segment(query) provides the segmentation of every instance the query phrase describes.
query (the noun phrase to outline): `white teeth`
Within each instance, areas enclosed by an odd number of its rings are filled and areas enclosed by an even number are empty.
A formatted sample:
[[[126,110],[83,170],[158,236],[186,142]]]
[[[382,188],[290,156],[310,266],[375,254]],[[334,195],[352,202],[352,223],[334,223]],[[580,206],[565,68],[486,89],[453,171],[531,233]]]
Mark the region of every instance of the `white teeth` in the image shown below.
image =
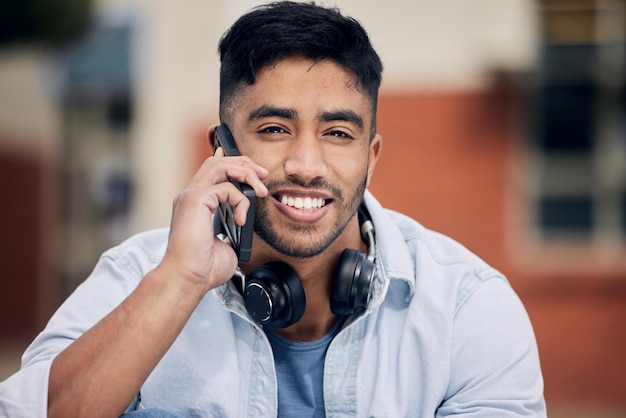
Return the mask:
[[[307,210],[314,210],[323,207],[326,203],[324,199],[320,198],[312,197],[294,197],[283,195],[280,200],[284,204],[298,209]]]

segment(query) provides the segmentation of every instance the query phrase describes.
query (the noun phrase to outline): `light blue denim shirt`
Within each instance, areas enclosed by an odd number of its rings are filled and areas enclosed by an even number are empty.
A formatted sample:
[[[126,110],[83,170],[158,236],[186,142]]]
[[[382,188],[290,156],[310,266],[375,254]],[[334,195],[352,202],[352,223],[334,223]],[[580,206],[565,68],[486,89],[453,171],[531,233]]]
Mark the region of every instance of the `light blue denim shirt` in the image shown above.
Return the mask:
[[[375,226],[377,242],[376,266],[377,271],[368,309],[363,315],[349,319],[328,348],[324,370],[324,394],[327,417],[439,417],[471,413],[473,417],[542,417],[546,415],[542,379],[535,337],[524,307],[504,277],[455,241],[427,229],[405,216],[385,209],[367,192],[366,202]],[[271,347],[262,329],[249,319],[239,294],[231,282],[206,294],[175,342],[142,386],[140,404],[128,407],[165,409],[185,416],[254,417],[277,416],[277,384]],[[22,370],[0,384],[0,417],[46,417],[49,368],[54,357],[130,294],[145,274],[160,262],[166,247],[168,230],[162,229],[139,234],[105,253],[90,276],[62,305],[22,357]]]

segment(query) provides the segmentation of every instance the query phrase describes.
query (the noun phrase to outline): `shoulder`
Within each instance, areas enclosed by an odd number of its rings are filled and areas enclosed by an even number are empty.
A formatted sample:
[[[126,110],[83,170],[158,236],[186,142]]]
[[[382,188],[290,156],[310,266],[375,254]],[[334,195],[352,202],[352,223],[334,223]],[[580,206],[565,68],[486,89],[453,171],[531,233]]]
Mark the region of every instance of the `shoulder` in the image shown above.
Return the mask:
[[[385,210],[390,220],[396,227],[410,253],[414,258],[416,263],[421,262],[432,269],[464,268],[474,272],[478,277],[486,277],[499,273],[480,257],[465,246],[451,237],[425,227],[418,222],[403,214],[390,210]]]
[[[377,252],[377,265],[384,279],[392,286],[398,287],[398,283],[406,283],[408,291],[407,299],[412,299],[416,294],[418,299],[429,298],[449,301],[454,310],[458,309],[472,293],[490,281],[496,281],[508,288],[508,282],[502,274],[462,244],[450,237],[425,227],[417,221],[397,211],[382,208],[377,201],[369,199],[368,204],[376,230]]]

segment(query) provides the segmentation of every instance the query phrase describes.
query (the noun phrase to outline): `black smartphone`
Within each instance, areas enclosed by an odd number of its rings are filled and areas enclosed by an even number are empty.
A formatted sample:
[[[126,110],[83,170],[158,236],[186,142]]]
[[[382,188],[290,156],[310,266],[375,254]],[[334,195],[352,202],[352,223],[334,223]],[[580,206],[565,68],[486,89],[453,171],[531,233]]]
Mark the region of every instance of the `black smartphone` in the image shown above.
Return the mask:
[[[233,209],[231,205],[226,203],[220,203],[217,214],[214,218],[214,230],[216,235],[222,233],[226,235],[229,239],[231,244],[237,255],[239,262],[244,263],[250,261],[251,255],[254,223],[256,204],[256,197],[253,189],[248,184],[229,179],[229,181],[233,184],[247,197],[250,202],[245,224],[242,226],[237,225],[233,216]],[[216,126],[215,133],[214,150],[220,147],[223,149],[226,156],[238,156],[240,155],[233,137],[229,129],[224,126]]]

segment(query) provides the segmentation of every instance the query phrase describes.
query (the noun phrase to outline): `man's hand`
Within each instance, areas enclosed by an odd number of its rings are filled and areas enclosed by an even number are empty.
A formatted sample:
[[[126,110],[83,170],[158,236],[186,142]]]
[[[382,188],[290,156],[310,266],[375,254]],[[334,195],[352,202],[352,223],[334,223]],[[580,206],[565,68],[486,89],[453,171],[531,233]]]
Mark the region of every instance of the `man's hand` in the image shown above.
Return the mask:
[[[220,203],[228,203],[233,206],[235,222],[240,225],[244,225],[250,201],[227,179],[231,179],[250,184],[258,197],[265,197],[268,192],[261,180],[267,176],[267,171],[246,157],[223,157],[223,151],[220,147],[213,156],[207,159],[187,186],[176,198],[174,203],[168,247],[160,268],[167,268],[192,285],[200,285],[204,292],[220,285],[232,277],[237,264],[237,259],[235,253],[230,246],[215,237],[212,219]]]

